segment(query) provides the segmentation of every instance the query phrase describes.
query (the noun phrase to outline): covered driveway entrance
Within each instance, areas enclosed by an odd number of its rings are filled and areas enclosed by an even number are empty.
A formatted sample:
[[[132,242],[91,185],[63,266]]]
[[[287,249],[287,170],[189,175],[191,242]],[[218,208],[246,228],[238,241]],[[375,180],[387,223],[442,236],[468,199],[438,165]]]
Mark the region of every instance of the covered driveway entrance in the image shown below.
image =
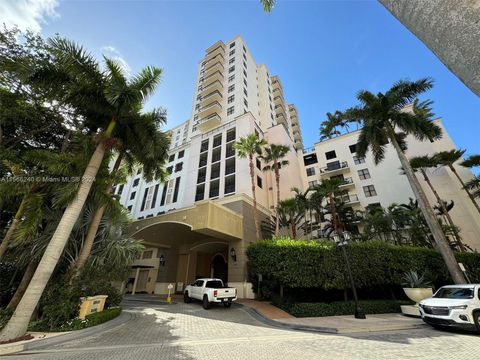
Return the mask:
[[[176,292],[182,292],[186,285],[201,277],[215,277],[220,278],[231,285],[235,284],[243,286],[245,279],[245,265],[244,260],[240,263],[230,257],[230,252],[236,248],[242,248],[243,228],[243,216],[223,206],[210,201],[198,203],[194,207],[183,209],[133,223],[131,230],[132,236],[143,240],[146,248],[140,258],[136,260],[132,267],[126,291],[130,293],[147,293],[164,294],[168,293],[168,285],[173,283]]]

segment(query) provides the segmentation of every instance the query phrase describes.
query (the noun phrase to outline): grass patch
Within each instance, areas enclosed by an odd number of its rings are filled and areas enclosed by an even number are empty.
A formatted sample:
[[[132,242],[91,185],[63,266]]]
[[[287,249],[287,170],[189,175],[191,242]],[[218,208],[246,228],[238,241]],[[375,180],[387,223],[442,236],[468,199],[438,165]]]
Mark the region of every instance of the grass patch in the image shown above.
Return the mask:
[[[304,303],[282,304],[278,304],[277,306],[296,317],[318,317],[344,315],[353,315],[355,310],[355,305],[353,301],[343,302],[321,303]],[[410,305],[413,303],[406,301],[382,300],[364,300],[359,302],[360,306],[366,314],[398,313],[401,312],[400,305]]]

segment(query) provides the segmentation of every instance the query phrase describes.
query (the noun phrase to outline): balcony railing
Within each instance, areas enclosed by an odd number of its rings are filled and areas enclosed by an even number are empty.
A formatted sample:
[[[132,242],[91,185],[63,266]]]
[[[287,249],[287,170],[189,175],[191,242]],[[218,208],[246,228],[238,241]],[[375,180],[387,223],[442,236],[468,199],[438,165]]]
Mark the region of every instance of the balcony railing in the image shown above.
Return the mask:
[[[315,152],[315,147],[308,147],[310,148],[303,149],[303,152],[304,154],[311,153]]]
[[[350,177],[348,178],[344,178],[342,184],[341,182],[340,186],[345,186],[354,185],[353,179]]]
[[[322,168],[320,168],[320,172],[321,174],[325,174],[338,170],[344,169],[348,169],[349,167],[347,162],[345,161],[340,163],[341,162],[334,163]]]
[[[341,196],[342,202],[343,200],[346,204],[359,202],[358,196],[355,194],[349,194]]]

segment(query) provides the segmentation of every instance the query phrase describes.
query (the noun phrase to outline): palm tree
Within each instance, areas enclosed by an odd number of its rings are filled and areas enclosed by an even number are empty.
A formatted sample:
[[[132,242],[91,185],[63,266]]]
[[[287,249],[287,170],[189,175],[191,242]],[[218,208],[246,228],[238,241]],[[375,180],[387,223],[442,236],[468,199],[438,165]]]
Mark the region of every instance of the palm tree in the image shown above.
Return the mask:
[[[445,1],[441,2],[429,1],[414,1],[378,0],[384,7],[415,35],[468,87],[480,97],[480,84],[478,80],[480,76],[478,64],[480,60],[480,56],[476,48],[476,43],[479,34],[477,29],[471,25],[476,24],[480,14],[479,8],[474,1]],[[277,0],[260,0],[265,12],[271,12]]]
[[[465,252],[465,248],[462,241],[457,229],[450,215],[445,202],[440,197],[438,193],[431,182],[427,174],[426,169],[438,166],[438,159],[434,156],[430,157],[425,155],[426,156],[422,156],[414,157],[410,159],[410,165],[414,171],[419,171],[434,195],[440,210],[441,214],[445,216],[448,222],[452,229],[456,242],[461,250]]]
[[[89,125],[96,123],[98,128],[102,130],[97,137],[97,146],[83,174],[75,199],[68,204],[28,287],[12,317],[0,334],[0,341],[13,339],[23,335],[26,331],[31,317],[60,257],[90,192],[92,184],[106,154],[116,144],[115,133],[125,122],[129,115],[139,112],[143,103],[155,89],[160,80],[161,70],[154,67],[147,67],[127,81],[119,63],[105,57],[106,72],[102,71],[94,58],[81,47],[65,39],[55,38],[50,40],[52,54],[58,59],[58,68],[40,69],[35,78],[50,84],[52,91],[58,91],[63,102],[70,103],[74,108],[82,109]]]
[[[402,80],[394,84],[385,94],[381,93],[376,94],[363,90],[356,95],[361,105],[346,111],[346,118],[363,122],[363,127],[358,139],[357,151],[358,156],[364,157],[366,153],[370,148],[376,165],[384,159],[386,148],[389,142],[393,145],[405,173],[437,245],[437,248],[444,260],[452,278],[455,283],[465,283],[465,278],[459,267],[443,231],[413,170],[404,152],[405,142],[405,135],[411,135],[420,140],[428,139],[432,141],[441,137],[441,129],[431,121],[432,115],[429,101],[419,102],[417,97],[432,87],[434,83],[429,79],[424,78],[414,82]],[[405,107],[411,104],[411,111],[405,111]]]
[[[328,119],[321,123],[320,130],[320,139],[321,141],[329,139],[341,135],[340,131],[336,129],[339,126],[348,126],[343,120],[341,112],[337,111],[333,114],[328,112],[326,115]]]
[[[268,144],[270,145],[264,148],[264,152],[261,157],[267,165],[264,166],[262,170],[265,171],[271,171],[274,173],[276,185],[277,195],[277,202],[276,200],[277,208],[280,203],[280,168],[288,165],[289,164],[288,160],[284,160],[290,150],[289,146],[274,144]],[[279,229],[279,225],[278,216],[277,217],[275,235],[278,236]]]
[[[253,200],[253,212],[256,231],[256,239],[259,240],[261,236],[260,233],[260,224],[258,216],[256,197],[255,173],[254,156],[260,157],[262,153],[262,147],[268,143],[263,139],[259,139],[256,134],[252,134],[241,138],[234,144],[234,148],[240,158],[248,158],[249,162],[250,175],[251,181],[251,185]]]
[[[280,201],[277,207],[277,218],[281,219],[281,223],[290,228],[293,240],[297,239],[297,232],[298,228],[304,220],[304,210],[301,203],[300,204],[296,198],[291,198]]]
[[[343,225],[339,219],[337,209],[337,205],[336,201],[338,196],[344,195],[345,191],[340,189],[339,187],[342,183],[342,180],[333,178],[324,180],[319,184],[314,187],[315,191],[321,193],[324,199],[328,199],[326,208],[326,212],[330,214],[331,230],[336,233],[339,233],[343,231]]]
[[[456,177],[460,183],[478,212],[480,213],[480,207],[474,197],[470,192],[464,181],[462,179],[453,165],[459,160],[463,158],[462,157],[466,150],[453,149],[449,151],[444,151],[434,154],[440,164],[448,167]],[[469,160],[472,161],[472,159]],[[469,162],[466,163],[469,164]]]
[[[300,209],[303,209],[305,222],[304,225],[304,232],[310,237],[312,233],[312,225],[313,221],[312,216],[312,208],[311,204],[310,199],[308,195],[311,189],[307,189],[307,191],[303,192],[298,187],[294,187],[290,190],[295,193],[295,198],[297,202]],[[307,222],[307,218],[310,220]],[[306,215],[309,213],[309,216]]]

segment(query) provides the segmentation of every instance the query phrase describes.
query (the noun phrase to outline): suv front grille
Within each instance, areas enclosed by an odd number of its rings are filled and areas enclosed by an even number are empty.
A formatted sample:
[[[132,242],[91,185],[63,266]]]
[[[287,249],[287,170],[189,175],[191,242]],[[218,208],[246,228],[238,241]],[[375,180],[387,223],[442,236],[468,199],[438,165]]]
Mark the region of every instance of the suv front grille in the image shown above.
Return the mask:
[[[423,309],[426,314],[436,315],[443,316],[448,316],[450,312],[449,308],[447,307],[439,307],[423,306]]]

